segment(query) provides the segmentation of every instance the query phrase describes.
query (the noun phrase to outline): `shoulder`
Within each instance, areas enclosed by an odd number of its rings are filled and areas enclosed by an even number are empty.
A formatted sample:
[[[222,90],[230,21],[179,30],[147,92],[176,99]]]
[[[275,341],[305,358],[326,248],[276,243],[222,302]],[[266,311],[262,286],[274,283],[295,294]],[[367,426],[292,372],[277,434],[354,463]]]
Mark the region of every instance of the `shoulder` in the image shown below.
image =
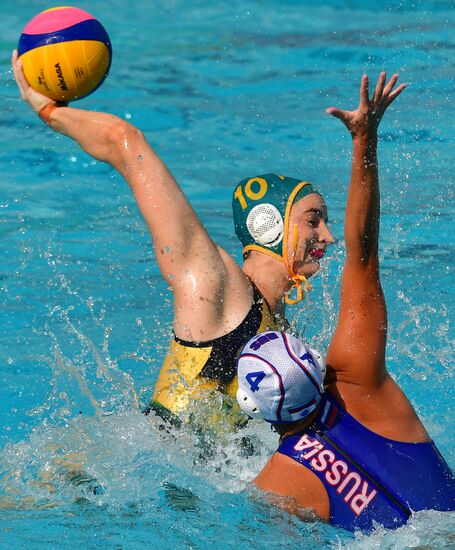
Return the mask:
[[[343,408],[358,422],[364,427],[380,436],[396,441],[416,443],[430,440],[428,434],[410,402],[403,391],[387,372],[381,384],[370,386],[364,386],[338,381],[330,384],[328,389],[330,393]]]

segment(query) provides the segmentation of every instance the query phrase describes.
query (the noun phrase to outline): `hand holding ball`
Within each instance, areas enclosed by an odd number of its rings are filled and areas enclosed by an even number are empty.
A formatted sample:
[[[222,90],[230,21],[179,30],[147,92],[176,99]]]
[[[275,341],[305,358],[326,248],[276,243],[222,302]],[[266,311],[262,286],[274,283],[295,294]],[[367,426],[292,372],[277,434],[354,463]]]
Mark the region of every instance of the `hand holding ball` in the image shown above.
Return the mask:
[[[58,102],[66,102],[82,98],[92,93],[101,85],[108,73],[111,64],[112,52],[109,36],[103,26],[90,14],[78,8],[70,7],[57,7],[39,13],[25,27],[19,41],[18,54],[22,62],[24,72],[28,82],[33,89]]]

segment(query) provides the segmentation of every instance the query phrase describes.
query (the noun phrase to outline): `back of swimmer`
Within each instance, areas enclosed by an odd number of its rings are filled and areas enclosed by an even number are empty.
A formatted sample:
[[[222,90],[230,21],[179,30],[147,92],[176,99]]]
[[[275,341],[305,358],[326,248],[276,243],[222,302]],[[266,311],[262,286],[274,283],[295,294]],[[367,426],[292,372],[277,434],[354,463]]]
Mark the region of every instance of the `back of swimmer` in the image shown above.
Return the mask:
[[[455,477],[433,442],[429,440],[413,443],[393,440],[382,436],[369,429],[347,412],[348,402],[343,404],[330,390],[325,391],[323,384],[323,365],[320,357],[290,334],[270,331],[253,338],[244,347],[238,363],[239,388],[238,400],[241,407],[249,416],[262,418],[271,424],[281,436],[278,450],[255,480],[256,486],[274,495],[289,498],[283,500],[285,509],[306,518],[309,510],[334,525],[348,529],[371,530],[376,522],[390,528],[399,527],[407,521],[413,512],[430,509],[442,511],[455,510]]]
[[[305,517],[309,514],[348,529],[371,529],[375,522],[391,528],[404,524],[413,511],[428,509],[455,510],[455,483],[453,474],[432,441],[408,399],[388,372],[385,360],[387,328],[387,309],[381,285],[378,247],[380,206],[377,149],[377,129],[385,111],[403,89],[405,85],[396,86],[398,75],[393,75],[387,83],[385,73],[381,73],[374,90],[370,95],[367,76],[361,78],[359,106],[354,112],[331,107],[326,111],[340,120],[350,132],[352,140],[352,168],[345,215],[344,234],[346,257],[341,280],[341,296],[337,323],[326,355],[326,375],[323,383],[320,363],[314,353],[289,335],[272,331],[251,340],[245,346],[238,362],[238,404],[251,416],[259,416],[271,423],[280,436],[278,449],[254,481],[258,488],[268,493],[270,499],[292,513]]]

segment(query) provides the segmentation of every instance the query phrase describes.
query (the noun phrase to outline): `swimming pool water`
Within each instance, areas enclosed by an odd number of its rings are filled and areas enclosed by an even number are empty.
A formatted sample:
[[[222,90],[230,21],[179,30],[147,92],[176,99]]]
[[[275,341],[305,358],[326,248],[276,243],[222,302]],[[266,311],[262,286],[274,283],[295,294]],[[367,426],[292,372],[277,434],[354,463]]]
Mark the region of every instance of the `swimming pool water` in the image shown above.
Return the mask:
[[[247,485],[275,447],[275,436],[265,428],[250,424],[245,431],[263,443],[260,456],[243,457],[238,434],[213,442],[210,456],[202,455],[197,438],[184,430],[162,431],[156,418],[147,419],[138,411],[148,400],[171,334],[172,299],[158,272],[148,234],[127,185],[107,167],[86,157],[72,142],[49,131],[20,101],[9,69],[9,56],[26,21],[50,5],[38,0],[0,3],[2,116],[1,120],[0,253],[0,548],[274,548],[285,544],[308,548],[448,548],[455,543],[455,515],[423,511],[395,533],[379,528],[373,533],[352,535],[318,522],[305,524],[271,507]],[[409,86],[382,122],[380,152],[382,196],[381,249],[383,284],[388,303],[390,325],[387,355],[390,371],[403,387],[449,464],[454,467],[453,405],[453,169],[455,153],[453,133],[454,15],[451,2],[379,1],[370,6],[358,0],[317,3],[307,1],[211,2],[95,0],[77,4],[97,16],[111,35],[114,55],[111,73],[101,89],[75,106],[119,114],[141,128],[178,180],[214,239],[240,260],[229,205],[234,184],[248,175],[273,171],[314,181],[327,198],[331,228],[338,239],[305,305],[288,310],[295,331],[323,350],[334,327],[340,269],[343,260],[342,223],[350,160],[349,137],[339,123],[323,113],[327,106],[355,107],[360,77],[365,70],[374,79],[381,69],[396,71]]]

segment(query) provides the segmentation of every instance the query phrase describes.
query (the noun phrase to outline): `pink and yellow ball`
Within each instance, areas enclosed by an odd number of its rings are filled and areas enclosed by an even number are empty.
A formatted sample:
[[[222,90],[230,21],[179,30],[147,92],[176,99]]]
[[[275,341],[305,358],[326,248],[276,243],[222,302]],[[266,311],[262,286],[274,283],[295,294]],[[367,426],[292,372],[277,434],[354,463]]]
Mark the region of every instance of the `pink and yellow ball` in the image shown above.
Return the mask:
[[[111,64],[112,50],[109,37],[103,26],[90,14],[78,8],[64,6],[48,9],[38,14],[26,25],[19,40],[18,53],[23,65],[25,75],[30,85],[36,90],[57,101],[72,101],[89,95],[99,87],[107,75]]]

